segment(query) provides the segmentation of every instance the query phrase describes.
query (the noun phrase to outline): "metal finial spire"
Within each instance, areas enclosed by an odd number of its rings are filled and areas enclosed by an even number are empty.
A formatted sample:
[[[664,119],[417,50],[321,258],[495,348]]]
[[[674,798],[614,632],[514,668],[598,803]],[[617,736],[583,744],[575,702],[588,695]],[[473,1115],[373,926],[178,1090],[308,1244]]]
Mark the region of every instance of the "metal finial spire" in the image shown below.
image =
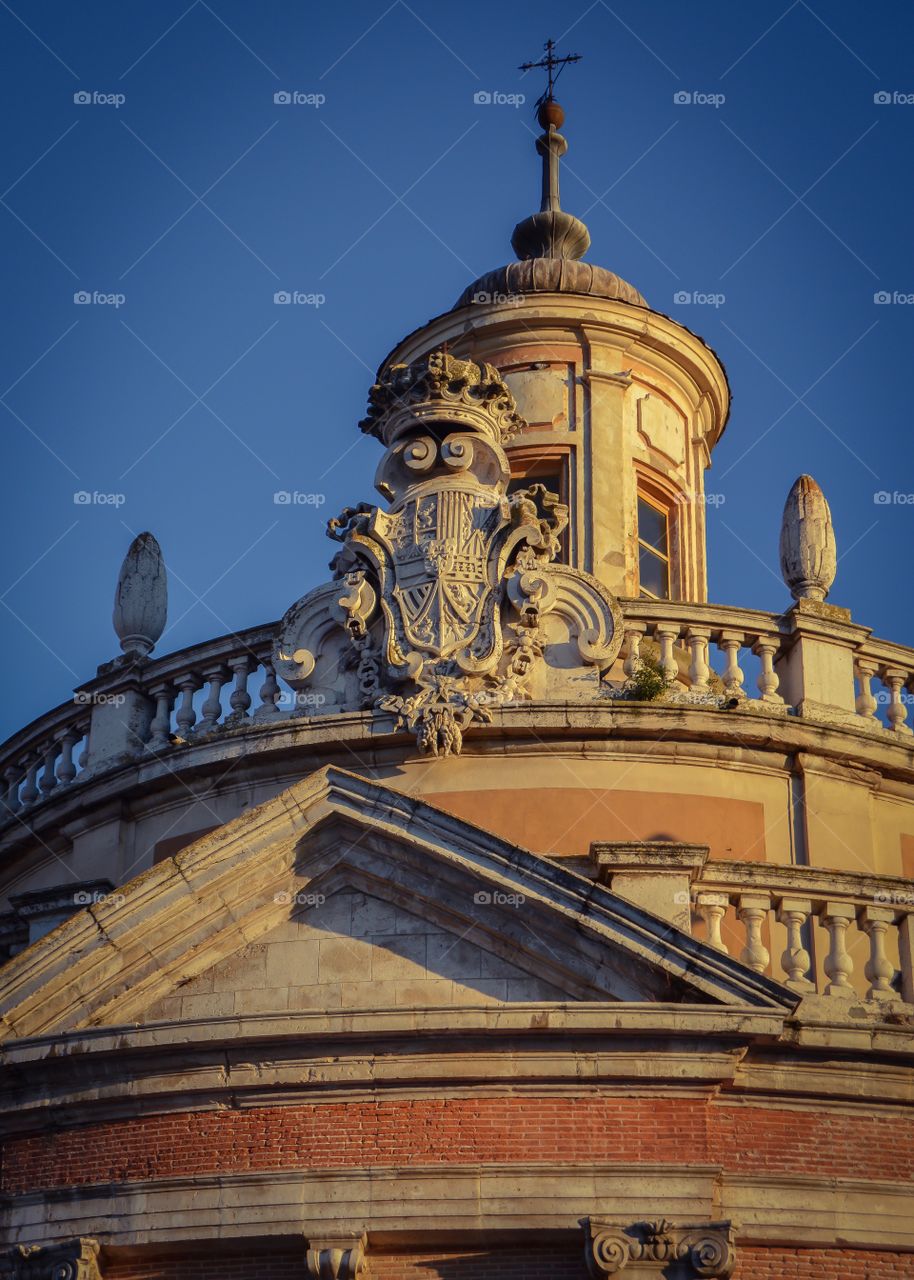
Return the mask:
[[[542,198],[540,211],[517,225],[512,236],[512,246],[520,259],[544,258],[577,259],[585,253],[591,241],[586,226],[579,220],[561,210],[559,184],[559,161],[568,149],[567,141],[558,131],[564,121],[564,112],[554,97],[554,84],[567,64],[580,60],[581,55],[574,54],[556,57],[555,42],[550,39],[545,44],[546,55],[538,61],[521,64],[520,69],[523,73],[538,67],[547,70],[547,88],[537,103],[537,120],[544,132],[536,141],[537,150],[542,158]]]
[[[534,69],[543,68],[547,70],[548,81],[546,90],[537,101],[535,105],[539,107],[543,102],[553,100],[555,82],[566,65],[580,60],[583,55],[577,54],[567,55],[560,57],[554,56],[555,42],[550,38],[544,44],[546,56],[537,61],[532,61],[521,64],[518,69],[524,72]]]

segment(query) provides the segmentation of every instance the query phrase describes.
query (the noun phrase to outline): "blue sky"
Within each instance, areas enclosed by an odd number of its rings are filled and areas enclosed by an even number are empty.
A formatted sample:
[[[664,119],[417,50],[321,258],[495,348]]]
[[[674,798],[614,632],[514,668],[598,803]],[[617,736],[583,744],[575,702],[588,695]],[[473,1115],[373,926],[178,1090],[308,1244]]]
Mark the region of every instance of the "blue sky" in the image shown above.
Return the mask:
[[[914,507],[908,384],[914,324],[910,173],[914,118],[914,10],[906,3],[809,0],[685,5],[669,0],[467,2],[455,9],[418,0],[337,5],[271,0],[14,1],[0,4],[3,268],[0,425],[5,456],[0,626],[7,674],[3,733],[57,704],[119,649],[109,619],[118,566],[134,532],[153,530],[170,566],[170,621],[161,652],[276,617],[327,573],[326,518],[345,505],[370,498],[379,447],[356,430],[375,367],[402,335],[448,307],[473,276],[510,259],[510,229],[539,203],[531,105],[540,88],[515,70],[551,37],[586,57],[559,82],[570,144],[562,203],[591,227],[590,258],[634,283],[654,306],[702,334],[727,365],[734,410],[706,486],[726,499],[709,513],[711,600],[770,610],[789,602],[776,566],[780,513],[791,482],[804,470],[818,478],[832,506],[841,558],[832,598],[878,635],[914,644],[914,604],[897,567],[909,557]],[[324,506],[276,506],[279,488],[325,494]],[[274,306],[275,291],[324,295],[323,305]],[[474,102],[479,91],[528,95],[523,107]],[[676,305],[678,291],[724,296],[722,304]],[[280,91],[302,94],[300,103],[274,103]],[[110,299],[77,305],[76,292]]]

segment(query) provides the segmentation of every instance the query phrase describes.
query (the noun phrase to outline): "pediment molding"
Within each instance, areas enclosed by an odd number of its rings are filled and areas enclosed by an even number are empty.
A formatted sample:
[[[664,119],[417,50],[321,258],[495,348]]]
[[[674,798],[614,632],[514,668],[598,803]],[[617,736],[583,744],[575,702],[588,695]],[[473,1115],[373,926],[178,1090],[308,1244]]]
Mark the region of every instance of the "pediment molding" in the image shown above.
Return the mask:
[[[624,1000],[652,1000],[749,1007],[787,1013],[797,1003],[793,993],[581,876],[416,799],[329,766],[140,875],[110,899],[90,905],[10,961],[0,972],[0,1033],[4,1039],[51,1034],[93,1025],[129,1023],[161,996],[268,931],[289,914],[279,894],[359,879],[379,891],[425,899],[489,932],[492,944],[527,952],[577,986],[572,996]],[[493,895],[492,925],[471,910],[477,890]],[[506,905],[495,910],[494,895],[524,897],[523,914]]]

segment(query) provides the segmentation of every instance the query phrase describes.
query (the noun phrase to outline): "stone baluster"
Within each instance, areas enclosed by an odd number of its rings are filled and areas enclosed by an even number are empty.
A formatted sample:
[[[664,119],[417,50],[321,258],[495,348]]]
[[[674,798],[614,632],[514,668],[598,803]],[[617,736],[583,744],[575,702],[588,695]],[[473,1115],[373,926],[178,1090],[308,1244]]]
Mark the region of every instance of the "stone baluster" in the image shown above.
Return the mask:
[[[804,945],[802,931],[812,911],[811,900],[785,897],[780,900],[776,919],[787,928],[787,945],[781,956],[781,965],[786,977],[785,984],[793,990],[800,992],[807,992],[815,989],[815,985],[808,976],[812,958]]]
[[[149,687],[149,694],[155,700],[156,710],[150,725],[150,735],[147,745],[148,751],[157,752],[171,747],[171,713],[175,692],[174,688],[169,682],[160,682]]]
[[[646,628],[644,624],[626,623],[624,632],[625,658],[623,665],[623,672],[629,680],[637,674],[641,662],[640,647],[642,638]]]
[[[689,627],[686,633],[686,638],[689,646],[690,654],[689,680],[691,693],[704,694],[708,692],[710,687],[709,682],[710,668],[708,662],[708,650],[710,634],[710,629],[696,627]]]
[[[42,750],[42,771],[39,785],[42,796],[47,796],[57,787],[58,783],[56,772],[56,766],[59,747],[57,741],[52,739]]]
[[[855,663],[855,670],[859,684],[859,691],[856,701],[856,710],[859,715],[866,718],[875,718],[878,705],[878,701],[872,690],[872,681],[877,673],[877,663],[858,658]]]
[[[854,966],[852,957],[848,953],[846,943],[846,933],[855,916],[854,907],[847,903],[826,902],[822,910],[821,915],[822,922],[829,934],[830,948],[824,962],[824,968],[829,980],[825,990],[825,995],[850,997],[856,995],[850,979]]]
[[[745,699],[746,695],[745,691],[742,687],[745,679],[744,674],[740,667],[738,655],[745,638],[741,632],[731,631],[721,631],[717,642],[719,647],[726,657],[726,666],[723,676],[725,692],[731,698]]]
[[[22,768],[10,764],[4,770],[4,778],[6,785],[4,796],[4,806],[9,813],[16,813],[21,806],[19,791],[23,776]]]
[[[912,731],[905,723],[908,714],[902,698],[902,690],[908,678],[908,673],[902,669],[892,668],[886,668],[883,673],[883,680],[889,691],[890,699],[886,713],[892,731],[905,735],[911,735]]]
[[[774,659],[779,646],[779,641],[775,638],[762,636],[758,639],[753,647],[753,653],[760,657],[761,669],[757,682],[762,701],[771,704],[783,705],[784,700],[777,692],[780,683],[779,678],[774,669]]]
[[[864,969],[865,975],[870,984],[867,994],[867,1000],[890,1000],[898,997],[892,985],[895,974],[895,968],[885,953],[885,934],[895,918],[895,912],[889,909],[872,906],[866,906],[860,913],[858,918],[860,926],[867,935],[870,943],[870,954]]]
[[[179,737],[184,741],[188,741],[192,732],[197,717],[193,704],[193,696],[201,686],[200,676],[195,672],[189,672],[175,680],[175,684],[182,697],[176,713],[176,719]]]
[[[722,893],[704,892],[698,892],[696,900],[696,904],[705,924],[707,932],[707,941],[710,946],[726,954],[728,953],[721,934],[721,925],[729,905],[728,895]]]
[[[674,681],[678,677],[679,669],[673,653],[674,644],[678,638],[681,628],[673,623],[658,623],[655,628],[655,633],[659,646],[659,664],[664,673],[670,681]]]
[[[281,694],[272,661],[268,657],[263,659],[264,673],[264,679],[259,691],[260,705],[254,713],[253,719],[258,722],[268,721],[282,715],[276,704]]]
[[[21,803],[23,808],[31,806],[37,799],[39,795],[39,789],[37,783],[37,775],[41,762],[41,756],[37,753],[33,752],[28,754],[25,762],[26,772],[25,783],[20,794]]]
[[[760,974],[766,972],[770,958],[769,952],[762,941],[762,927],[771,905],[770,898],[768,894],[750,894],[742,893],[739,898],[737,913],[746,930],[746,943],[740,955],[741,961]]]
[[[217,726],[222,715],[221,692],[223,687],[229,679],[229,673],[224,664],[219,663],[205,669],[202,674],[204,679],[209,685],[207,696],[201,708],[201,719],[195,730],[195,734],[199,736],[213,731]]]
[[[226,718],[226,725],[238,725],[251,720],[251,716],[247,713],[253,699],[246,689],[249,676],[256,666],[256,661],[250,653],[245,653],[229,659],[228,664],[234,675],[234,686],[230,699],[232,714]]]
[[[79,739],[79,732],[75,726],[65,730],[60,740],[59,749],[59,761],[57,769],[57,777],[60,784],[65,786],[72,782],[77,774],[77,769],[73,759],[73,750]]]
[[[901,986],[901,997],[907,1004],[914,1004],[914,912],[909,908],[902,910],[897,924]]]

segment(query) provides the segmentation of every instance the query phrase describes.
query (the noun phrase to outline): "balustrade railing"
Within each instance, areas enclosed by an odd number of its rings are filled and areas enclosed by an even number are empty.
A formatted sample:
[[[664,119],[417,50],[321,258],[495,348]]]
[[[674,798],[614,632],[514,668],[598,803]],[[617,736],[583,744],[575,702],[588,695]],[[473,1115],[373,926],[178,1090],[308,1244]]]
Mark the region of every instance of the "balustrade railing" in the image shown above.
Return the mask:
[[[77,782],[87,770],[112,763],[112,754],[96,759],[95,731],[90,751],[86,736],[100,700],[116,700],[130,683],[150,709],[135,720],[143,726],[124,730],[121,758],[159,753],[177,746],[203,742],[216,732],[248,727],[258,729],[292,715],[320,711],[280,682],[270,660],[275,625],[269,623],[135,665],[119,664],[78,691],[74,699],[27,726],[0,748],[0,772],[6,816],[19,815]],[[803,712],[795,680],[784,681],[797,640],[786,615],[712,605],[639,599],[623,601],[623,644],[620,657],[624,679],[635,677],[649,642],[680,699],[700,705],[726,705],[783,714]],[[839,691],[847,708],[842,722],[903,740],[912,736],[908,705],[914,700],[914,650],[869,637],[864,628],[838,626],[829,641],[845,652],[848,689]]]
[[[637,673],[646,639],[659,649],[658,661],[665,675],[698,700],[706,699],[717,690],[729,700],[754,702],[768,709],[788,710],[786,701],[779,691],[780,679],[775,667],[787,648],[788,636],[780,630],[778,615],[751,610],[650,600],[625,601],[623,654],[625,675],[631,678]],[[716,646],[718,660],[715,665],[709,647]]]
[[[732,862],[708,862],[692,893],[693,911],[705,940],[715,948],[734,955],[758,972],[768,974],[798,992],[872,1001],[900,999],[914,1004],[914,892],[910,881],[813,868]]]
[[[218,730],[263,725],[290,717],[298,708],[294,693],[278,681],[271,661],[273,623],[204,643],[140,665],[118,667],[75,693],[73,701],[36,720],[9,740],[0,751],[0,775],[3,779],[1,820],[14,821],[45,800],[78,782],[92,763],[89,757],[89,730],[94,708],[107,707],[115,718],[128,696],[122,689],[136,685],[152,707],[148,725],[139,738],[122,717],[123,757],[157,754],[178,745],[202,742]]]

